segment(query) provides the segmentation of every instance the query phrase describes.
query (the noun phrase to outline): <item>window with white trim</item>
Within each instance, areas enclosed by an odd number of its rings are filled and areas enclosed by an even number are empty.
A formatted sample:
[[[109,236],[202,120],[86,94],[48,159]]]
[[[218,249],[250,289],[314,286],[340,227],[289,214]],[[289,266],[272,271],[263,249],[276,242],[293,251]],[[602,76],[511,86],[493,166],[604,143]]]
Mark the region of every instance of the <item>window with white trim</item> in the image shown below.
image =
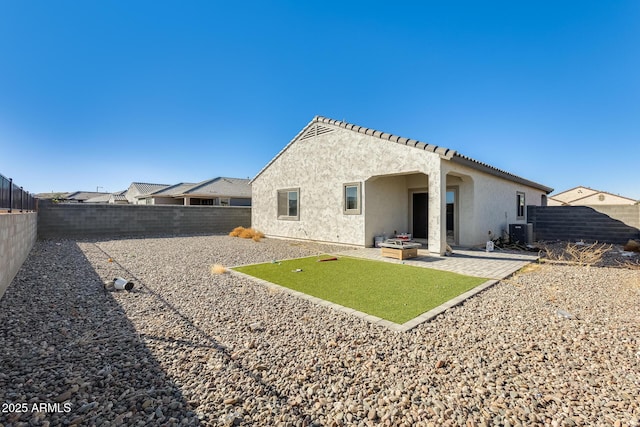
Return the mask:
[[[277,195],[277,207],[278,219],[289,220],[299,220],[299,188],[295,188],[293,189],[286,189],[278,190]]]
[[[346,214],[357,215],[361,214],[361,183],[348,183],[343,185],[343,213]]]
[[[525,219],[525,193],[521,192],[517,192],[516,194],[517,208],[517,216],[516,214],[517,219]]]

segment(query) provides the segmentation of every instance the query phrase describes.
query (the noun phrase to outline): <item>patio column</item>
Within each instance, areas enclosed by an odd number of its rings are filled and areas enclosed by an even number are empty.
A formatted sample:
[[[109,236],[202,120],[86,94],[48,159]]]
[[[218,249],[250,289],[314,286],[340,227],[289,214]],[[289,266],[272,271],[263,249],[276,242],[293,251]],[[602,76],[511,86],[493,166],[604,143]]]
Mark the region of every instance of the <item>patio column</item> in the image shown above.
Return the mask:
[[[446,245],[446,175],[440,168],[435,172],[429,175],[429,187],[428,231],[428,248],[431,253],[441,255],[445,255]]]
[[[185,197],[184,200],[184,205],[187,206],[190,204],[190,197]]]

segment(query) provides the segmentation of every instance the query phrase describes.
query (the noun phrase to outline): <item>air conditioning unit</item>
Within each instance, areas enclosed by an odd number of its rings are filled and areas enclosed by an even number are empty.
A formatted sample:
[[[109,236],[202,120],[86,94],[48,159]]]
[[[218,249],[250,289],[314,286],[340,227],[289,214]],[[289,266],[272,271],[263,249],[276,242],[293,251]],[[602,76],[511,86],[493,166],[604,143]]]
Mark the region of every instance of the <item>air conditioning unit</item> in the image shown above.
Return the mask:
[[[529,244],[533,243],[533,223],[528,223],[526,224],[509,224],[509,229],[510,243]]]

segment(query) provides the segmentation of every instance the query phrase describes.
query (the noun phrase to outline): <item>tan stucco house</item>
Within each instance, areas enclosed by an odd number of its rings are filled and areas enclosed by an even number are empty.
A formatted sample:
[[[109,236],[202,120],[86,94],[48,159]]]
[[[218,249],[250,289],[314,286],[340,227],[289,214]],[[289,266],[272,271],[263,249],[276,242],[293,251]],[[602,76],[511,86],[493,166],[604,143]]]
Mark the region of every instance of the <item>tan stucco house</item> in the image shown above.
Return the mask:
[[[578,186],[568,190],[549,196],[548,201],[548,206],[583,206],[606,205],[632,205],[637,204],[640,202],[630,198],[591,188],[582,186]]]
[[[501,236],[511,224],[526,223],[526,205],[545,205],[547,195],[554,189],[533,182],[467,157],[453,150],[316,115],[252,180],[252,225],[268,236],[366,246],[374,246],[375,236],[409,233],[417,240],[427,244],[430,252],[444,255],[447,243],[458,245],[480,245],[487,241],[489,231],[494,236]]]
[[[176,204],[188,206],[196,205],[215,206],[251,206],[251,188],[249,179],[241,178],[218,177],[197,183],[181,183],[165,187],[152,192],[136,196],[138,204]]]

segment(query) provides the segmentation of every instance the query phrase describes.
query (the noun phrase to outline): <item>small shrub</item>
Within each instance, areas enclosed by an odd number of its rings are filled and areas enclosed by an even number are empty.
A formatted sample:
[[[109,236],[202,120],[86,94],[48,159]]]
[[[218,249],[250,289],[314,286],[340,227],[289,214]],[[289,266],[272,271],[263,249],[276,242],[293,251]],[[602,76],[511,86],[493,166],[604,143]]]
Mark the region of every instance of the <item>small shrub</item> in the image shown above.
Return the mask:
[[[229,234],[229,236],[234,237],[239,237],[241,233],[245,231],[245,228],[241,226],[234,228]]]
[[[241,231],[238,237],[246,239],[248,239],[252,238],[254,234],[254,230],[250,228],[249,228]]]
[[[211,266],[211,274],[214,275],[219,275],[223,274],[227,272],[227,269],[223,266],[219,264],[215,264]]]
[[[251,239],[257,242],[266,236],[261,232],[252,228],[237,227],[229,233],[229,236],[243,238],[247,239]]]

